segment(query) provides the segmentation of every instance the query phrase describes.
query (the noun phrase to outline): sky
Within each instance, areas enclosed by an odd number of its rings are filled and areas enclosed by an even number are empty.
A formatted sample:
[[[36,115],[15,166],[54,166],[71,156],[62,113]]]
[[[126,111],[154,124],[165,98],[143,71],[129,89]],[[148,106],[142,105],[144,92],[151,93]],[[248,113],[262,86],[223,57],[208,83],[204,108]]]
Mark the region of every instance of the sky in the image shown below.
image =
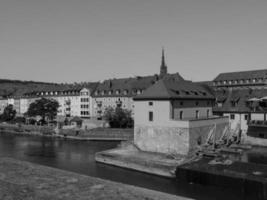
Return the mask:
[[[165,47],[166,59],[169,74],[178,72],[186,79],[196,81],[212,80],[221,72],[241,71],[267,68],[267,0],[262,0],[0,0],[0,78],[54,82],[66,82],[97,81],[106,79],[150,75],[159,73],[161,54],[161,48]]]

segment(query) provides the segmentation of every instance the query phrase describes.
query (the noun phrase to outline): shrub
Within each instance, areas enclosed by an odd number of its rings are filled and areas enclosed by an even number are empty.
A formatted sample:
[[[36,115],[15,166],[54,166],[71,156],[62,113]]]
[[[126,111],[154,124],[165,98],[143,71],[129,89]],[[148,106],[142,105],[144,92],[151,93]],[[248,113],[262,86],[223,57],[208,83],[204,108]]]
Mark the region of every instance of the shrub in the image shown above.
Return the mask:
[[[107,109],[104,114],[104,118],[109,124],[111,128],[132,128],[133,126],[133,120],[131,115],[131,111],[117,107],[118,108],[114,109],[110,107],[110,108]]]

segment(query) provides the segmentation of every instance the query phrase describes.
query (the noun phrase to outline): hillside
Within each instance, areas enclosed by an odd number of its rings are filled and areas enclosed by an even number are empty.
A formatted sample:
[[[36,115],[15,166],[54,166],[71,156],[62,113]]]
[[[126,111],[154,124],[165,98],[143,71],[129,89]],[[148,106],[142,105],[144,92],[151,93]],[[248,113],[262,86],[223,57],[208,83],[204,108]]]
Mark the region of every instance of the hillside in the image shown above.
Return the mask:
[[[13,80],[5,79],[0,79],[0,96],[6,98],[4,97],[11,96],[20,96],[26,93],[34,91],[49,90],[56,90],[69,89],[82,86],[87,86],[96,83],[90,83],[88,82],[71,84],[55,83],[42,82],[30,81]]]

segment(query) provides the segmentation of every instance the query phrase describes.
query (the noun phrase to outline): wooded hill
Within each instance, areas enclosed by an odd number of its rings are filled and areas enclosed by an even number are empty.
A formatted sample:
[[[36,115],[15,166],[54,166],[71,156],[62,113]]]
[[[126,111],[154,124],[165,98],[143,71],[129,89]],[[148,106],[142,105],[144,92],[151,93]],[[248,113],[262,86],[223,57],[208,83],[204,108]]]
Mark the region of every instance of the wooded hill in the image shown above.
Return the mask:
[[[57,90],[61,90],[65,89],[65,90],[73,88],[75,88],[83,86],[85,87],[92,84],[97,84],[95,83],[86,82],[80,83],[67,84],[65,83],[50,83],[46,82],[30,81],[13,80],[7,79],[0,79],[0,96],[4,98],[8,96],[21,96],[25,93],[27,93],[35,91]]]

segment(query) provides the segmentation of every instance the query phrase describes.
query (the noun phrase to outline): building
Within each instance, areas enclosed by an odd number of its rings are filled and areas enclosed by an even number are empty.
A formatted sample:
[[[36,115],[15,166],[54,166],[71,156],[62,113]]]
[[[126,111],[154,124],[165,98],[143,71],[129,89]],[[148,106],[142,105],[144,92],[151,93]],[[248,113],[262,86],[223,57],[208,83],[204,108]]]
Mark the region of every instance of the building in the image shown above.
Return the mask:
[[[162,50],[162,53],[160,69],[160,73],[150,76],[140,76],[132,78],[127,78],[106,80],[99,84],[95,91],[93,95],[93,115],[100,120],[103,116],[107,108],[113,108],[120,107],[132,111],[132,114],[134,114],[134,108],[133,97],[143,93],[143,91],[160,80],[184,81],[183,77],[179,73],[169,74],[167,72],[167,66],[165,60],[164,50]]]
[[[93,107],[92,109],[93,101],[92,94],[97,86],[96,82],[86,87],[79,87],[59,90],[59,89],[52,90],[36,91],[28,93],[18,99],[14,99],[15,105],[20,105],[19,114],[24,114],[28,109],[31,103],[41,98],[50,98],[55,100],[59,103],[58,116],[71,117],[76,116],[84,118],[88,118],[92,117],[92,113]]]
[[[219,74],[213,81],[213,86],[215,93],[216,99],[216,103],[214,109],[214,114],[224,116],[229,116],[231,124],[231,129],[241,129],[243,133],[246,133],[248,128],[248,122],[251,120],[266,120],[266,109],[265,98],[267,95],[267,70],[254,70],[252,71],[235,72],[223,73]]]
[[[213,85],[217,88],[246,88],[246,87],[258,89],[267,88],[267,69],[262,69],[264,70],[256,70],[246,71],[236,72],[220,73],[213,81]]]
[[[220,117],[212,115],[212,107],[215,101],[215,98],[212,93],[203,86],[187,81],[160,80],[150,87],[141,94],[135,97],[134,98],[134,118],[135,122],[134,133],[134,143],[143,151],[157,152],[171,154],[181,154],[186,155],[192,153],[199,147],[207,142],[208,136],[211,132],[215,134],[215,139],[218,140],[229,125],[228,117]]]
[[[0,114],[2,114],[5,108],[8,104],[8,100],[6,98],[2,98],[1,96],[0,101]]]

